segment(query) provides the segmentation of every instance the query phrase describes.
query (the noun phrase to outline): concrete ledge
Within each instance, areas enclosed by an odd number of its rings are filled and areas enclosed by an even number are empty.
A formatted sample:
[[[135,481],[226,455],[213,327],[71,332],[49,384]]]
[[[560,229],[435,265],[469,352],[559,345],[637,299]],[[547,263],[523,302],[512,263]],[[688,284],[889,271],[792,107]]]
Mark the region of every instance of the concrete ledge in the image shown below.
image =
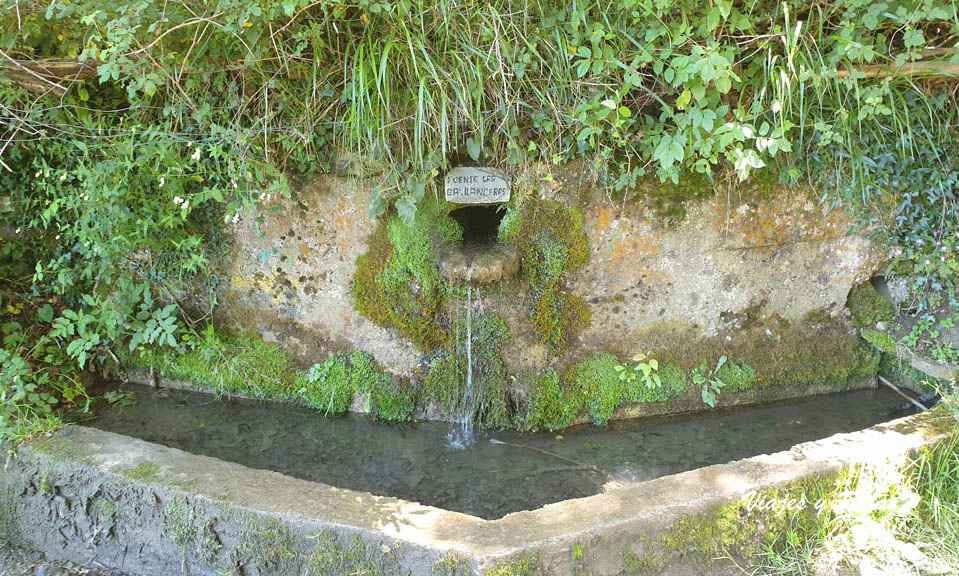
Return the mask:
[[[638,554],[684,516],[706,512],[758,490],[788,484],[815,475],[827,475],[855,465],[897,461],[955,432],[956,422],[939,409],[856,432],[795,446],[792,450],[704,468],[651,481],[608,487],[603,494],[554,504],[491,521],[405,501],[318,484],[80,426],[69,426],[51,437],[24,445],[0,473],[0,532],[13,543],[41,550],[52,558],[83,562],[93,559],[106,566],[144,575],[295,574],[483,574],[512,561],[529,568],[497,574],[623,574],[625,553]],[[719,561],[706,566],[676,551],[664,560],[670,574],[725,574],[730,568]]]

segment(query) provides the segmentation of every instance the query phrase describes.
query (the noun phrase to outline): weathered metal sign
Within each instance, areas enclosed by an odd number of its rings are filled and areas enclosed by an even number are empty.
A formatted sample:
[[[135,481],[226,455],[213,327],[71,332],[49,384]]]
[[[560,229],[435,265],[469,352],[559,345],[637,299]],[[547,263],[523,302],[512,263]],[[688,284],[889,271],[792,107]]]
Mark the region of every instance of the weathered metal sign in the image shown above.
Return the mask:
[[[466,167],[457,167],[448,172],[445,178],[445,197],[448,202],[459,204],[484,204],[508,202],[510,198],[510,182],[508,176],[498,170],[488,168]]]

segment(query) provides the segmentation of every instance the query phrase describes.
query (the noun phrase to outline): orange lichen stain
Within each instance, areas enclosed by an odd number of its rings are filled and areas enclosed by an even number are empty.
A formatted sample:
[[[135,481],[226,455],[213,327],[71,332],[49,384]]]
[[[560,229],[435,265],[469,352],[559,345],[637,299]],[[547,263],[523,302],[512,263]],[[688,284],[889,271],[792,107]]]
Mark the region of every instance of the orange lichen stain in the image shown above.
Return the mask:
[[[595,238],[601,238],[610,229],[613,219],[613,211],[608,207],[602,206],[590,212],[587,219],[593,222],[593,226]]]
[[[776,246],[784,244],[792,240],[799,240],[795,236],[791,217],[779,214],[762,205],[749,218],[739,222],[739,232],[743,237],[745,244],[756,247]]]
[[[357,241],[368,235],[371,230],[371,225],[366,223],[369,219],[356,207],[355,199],[350,201],[341,198],[337,203],[334,221],[336,232],[336,243],[341,250],[349,250],[357,245]]]
[[[661,241],[654,235],[636,235],[623,238],[615,238],[611,240],[608,259],[618,270],[625,264],[632,265],[644,259],[658,255],[662,249]]]
[[[310,252],[310,248],[307,244],[303,243],[298,246],[298,249],[300,254],[303,258],[307,258],[309,256]]]

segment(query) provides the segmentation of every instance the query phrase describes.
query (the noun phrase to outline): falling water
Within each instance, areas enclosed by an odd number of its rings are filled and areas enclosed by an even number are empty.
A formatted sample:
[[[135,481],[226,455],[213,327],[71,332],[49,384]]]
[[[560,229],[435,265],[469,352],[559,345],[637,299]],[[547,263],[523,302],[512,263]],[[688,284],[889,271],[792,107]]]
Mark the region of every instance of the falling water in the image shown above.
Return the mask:
[[[467,286],[465,350],[466,348],[466,389],[461,400],[458,404],[457,414],[451,415],[451,426],[448,437],[450,447],[456,449],[464,448],[474,443],[473,426],[474,403],[473,380],[472,339],[472,286]]]

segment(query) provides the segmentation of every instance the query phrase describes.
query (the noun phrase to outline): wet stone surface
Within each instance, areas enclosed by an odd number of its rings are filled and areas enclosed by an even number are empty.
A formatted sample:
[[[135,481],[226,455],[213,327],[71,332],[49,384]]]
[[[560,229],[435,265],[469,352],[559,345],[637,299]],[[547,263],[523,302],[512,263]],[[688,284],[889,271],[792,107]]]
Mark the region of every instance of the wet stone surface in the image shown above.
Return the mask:
[[[437,247],[437,260],[441,276],[454,283],[480,285],[490,284],[516,275],[520,269],[520,253],[516,248],[499,244],[477,243],[463,246],[457,246],[446,244]]]
[[[887,411],[903,402],[889,390],[864,390],[802,400],[692,414],[613,422],[607,430],[580,426],[561,433],[480,432],[473,446],[455,451],[447,445],[448,424],[436,422],[389,426],[358,415],[327,419],[313,410],[280,404],[219,400],[205,394],[127,386],[137,397],[136,405],[108,408],[88,425],[191,452],[329,485],[390,496],[491,519],[516,511],[535,509],[553,502],[601,493],[607,486],[651,479],[696,468],[786,449],[795,444],[864,428],[891,418]]]

